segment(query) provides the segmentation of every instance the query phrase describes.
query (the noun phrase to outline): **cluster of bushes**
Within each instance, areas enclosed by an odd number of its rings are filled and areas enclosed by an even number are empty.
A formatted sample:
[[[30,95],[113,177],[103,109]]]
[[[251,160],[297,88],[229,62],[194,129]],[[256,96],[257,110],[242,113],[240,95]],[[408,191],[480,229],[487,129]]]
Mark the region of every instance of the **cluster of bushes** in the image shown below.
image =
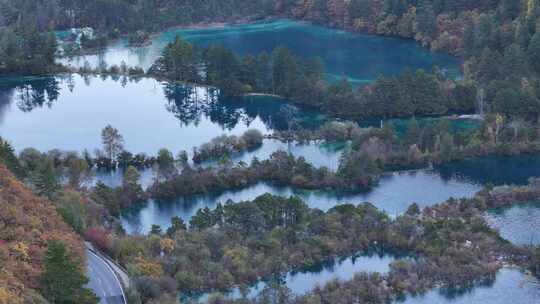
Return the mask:
[[[240,137],[232,135],[233,136],[228,136],[224,135],[216,137],[209,142],[204,144],[199,147],[194,149],[193,158],[194,163],[200,163],[212,159],[220,158],[224,156],[230,156],[233,154],[256,149],[260,147],[263,143],[263,135],[259,130],[251,129],[245,132]]]
[[[124,174],[122,184],[120,187],[114,188],[108,186],[99,181],[93,189],[90,196],[94,201],[104,207],[114,216],[118,216],[121,211],[134,204],[140,203],[144,202],[147,196],[139,183],[140,175],[134,167],[130,166]]]
[[[358,191],[366,188],[378,181],[380,170],[372,160],[364,155],[355,155],[355,161],[349,161],[349,157],[344,157],[339,172],[333,172],[325,167],[316,168],[301,157],[297,158],[283,151],[276,151],[266,160],[259,160],[255,157],[248,167],[244,162],[236,165],[222,165],[217,167],[199,168],[193,168],[185,165],[180,172],[173,173],[171,177],[163,181],[154,184],[149,191],[155,198],[168,199],[189,195],[213,193],[244,188],[260,182],[266,182],[284,186],[291,186],[306,189],[329,189],[345,191]]]
[[[145,76],[145,71],[140,67],[130,67],[123,61],[120,66],[116,65],[109,66],[103,65],[104,66],[91,67],[87,61],[84,65],[76,70],[79,74],[84,75],[93,75],[97,74],[105,76],[107,75],[111,75],[111,77],[115,77],[119,80],[119,76],[123,76],[131,78],[139,78]]]
[[[92,1],[88,2],[80,1],[66,1],[38,2],[30,0],[8,0],[0,2],[0,8],[1,14],[0,25],[12,26],[18,23],[35,23],[39,29],[68,29],[74,27],[92,27],[103,33],[108,33],[111,37],[119,32],[124,33],[134,32],[139,30],[151,32],[174,26],[208,22],[232,21],[244,19],[248,16],[259,16],[264,17],[270,15],[274,12],[274,1],[260,0],[252,1],[248,3],[238,0],[229,0],[223,1],[215,0],[200,2],[186,2],[168,1],[150,2],[143,0]]]
[[[111,188],[100,182],[92,189],[92,197],[91,206],[87,205],[91,211],[82,206],[82,198],[73,191],[81,190],[91,185],[94,175],[92,167],[98,160],[93,159],[86,153],[81,157],[77,152],[65,152],[54,150],[44,153],[32,148],[25,149],[17,156],[9,143],[0,138],[0,161],[6,163],[8,168],[20,179],[26,182],[36,194],[51,199],[56,205],[57,210],[70,225],[78,232],[83,231],[87,224],[85,219],[87,211],[95,215],[104,213],[100,208],[106,208],[109,213],[117,215],[121,209],[125,208],[135,203],[139,203],[145,199],[146,195],[139,183],[140,175],[135,167],[127,163],[121,163],[124,173],[122,185],[115,189]],[[89,220],[93,223],[97,222]]]

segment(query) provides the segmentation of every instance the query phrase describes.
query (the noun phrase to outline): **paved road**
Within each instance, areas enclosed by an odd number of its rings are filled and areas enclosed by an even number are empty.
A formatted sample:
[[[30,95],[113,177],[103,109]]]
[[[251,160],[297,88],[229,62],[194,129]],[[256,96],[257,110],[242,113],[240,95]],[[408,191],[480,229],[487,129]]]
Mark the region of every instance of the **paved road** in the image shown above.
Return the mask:
[[[90,280],[88,286],[100,299],[100,304],[125,304],[122,287],[119,281],[107,263],[100,257],[88,249],[86,250],[87,258],[88,276]]]

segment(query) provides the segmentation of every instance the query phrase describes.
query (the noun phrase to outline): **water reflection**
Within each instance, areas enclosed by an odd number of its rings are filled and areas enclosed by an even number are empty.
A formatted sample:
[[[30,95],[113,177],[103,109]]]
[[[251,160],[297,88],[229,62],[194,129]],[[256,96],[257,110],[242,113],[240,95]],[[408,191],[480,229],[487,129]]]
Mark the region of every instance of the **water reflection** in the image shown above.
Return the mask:
[[[151,43],[143,47],[129,47],[126,40],[117,41],[98,55],[82,56],[63,60],[62,62],[76,67],[89,66],[96,67],[103,65],[121,65],[123,61],[129,66],[136,66],[147,70],[160,55],[166,44],[174,40],[177,35],[201,48],[218,43],[223,45],[242,55],[273,51],[277,46],[285,46],[298,56],[306,58],[316,56],[320,57],[325,64],[327,81],[335,82],[347,77],[355,86],[364,85],[371,82],[380,75],[395,75],[401,73],[405,68],[430,70],[437,65],[451,77],[459,77],[459,59],[442,53],[434,53],[411,40],[351,33],[290,20],[275,20],[277,21],[235,25],[212,28],[196,28],[192,29],[178,28],[170,29],[152,37]]]
[[[286,287],[291,290],[293,294],[298,296],[306,294],[319,286],[321,287],[333,280],[337,280],[344,281],[352,279],[357,272],[374,272],[385,273],[390,270],[390,264],[398,258],[406,257],[390,251],[372,250],[345,258],[339,258],[315,265],[314,267],[290,272],[282,276],[267,280],[263,280],[245,290],[237,288],[225,293],[224,296],[229,299],[238,299],[245,298],[252,299],[257,297],[268,285],[277,284]],[[203,294],[205,295],[192,297],[192,300],[196,300],[200,303],[206,303],[210,294]]]
[[[502,237],[510,241],[515,244],[522,245],[540,245],[540,203],[538,201],[506,208],[500,208],[489,211],[486,215],[486,219],[490,226],[499,231]]]
[[[239,135],[249,128],[259,129],[264,133],[269,133],[273,130],[281,130],[287,126],[287,119],[278,110],[287,102],[282,99],[266,96],[243,98],[222,98],[217,90],[205,87],[165,83],[149,78],[136,78],[122,77],[65,75],[56,77],[12,78],[0,78],[0,106],[1,112],[0,133],[12,141],[18,151],[29,146],[43,151],[54,149],[81,151],[85,149],[92,151],[100,146],[100,130],[109,123],[119,129],[125,140],[126,149],[134,153],[143,153],[154,154],[161,148],[167,148],[175,152],[194,148],[221,134]],[[300,127],[319,127],[327,118],[310,109],[303,109],[296,112],[294,119]]]
[[[527,184],[529,178],[533,177],[540,176],[540,159],[539,155],[518,155],[514,156],[490,156],[478,158],[473,158],[444,164],[437,166],[437,170],[444,179],[456,179],[467,180],[472,183],[497,185],[508,184],[513,184],[520,185]]]
[[[411,203],[416,202],[421,208],[445,201],[452,197],[456,198],[471,197],[486,184],[498,184],[526,183],[528,178],[540,175],[540,157],[531,155],[505,158],[497,157],[487,161],[483,158],[451,163],[431,170],[419,170],[396,172],[383,175],[378,185],[368,192],[356,194],[342,194],[329,191],[303,191],[286,187],[278,187],[263,183],[238,191],[232,191],[219,194],[191,197],[186,197],[171,201],[150,201],[131,210],[127,211],[123,215],[122,222],[126,230],[131,233],[138,232],[144,233],[148,232],[152,224],[158,224],[164,228],[169,227],[171,216],[178,216],[188,222],[198,209],[207,207],[211,209],[215,208],[218,202],[224,203],[228,200],[239,201],[252,200],[258,196],[267,193],[284,196],[297,195],[307,202],[310,207],[327,210],[340,203],[354,203],[369,202],[393,216],[399,215],[406,211]],[[308,160],[316,162],[319,158],[320,164],[328,164],[328,157],[312,152],[306,153]],[[512,221],[526,225],[535,221],[528,220],[528,216],[523,217],[517,214]],[[532,229],[510,228],[511,234],[518,230],[523,231],[530,242],[530,231],[534,229],[534,224]],[[302,153],[302,149],[298,149],[295,153]],[[469,167],[476,168],[468,171]]]
[[[300,190],[287,187],[279,187],[263,183],[237,191],[230,191],[219,194],[210,194],[202,196],[182,197],[172,201],[162,201],[150,200],[146,203],[134,207],[124,212],[121,217],[123,227],[129,233],[147,233],[153,224],[159,225],[164,229],[170,226],[170,217],[178,216],[188,223],[197,210],[207,207],[213,210],[219,202],[224,203],[230,200],[235,202],[252,200],[261,195],[267,193],[287,197],[293,195],[299,196],[312,208],[327,210],[341,203],[350,203],[357,204],[363,202],[371,202],[377,207],[393,216],[404,213],[412,202],[416,202],[421,207],[429,206],[446,200],[451,197],[459,198],[464,197],[472,197],[482,186],[455,179],[446,180],[440,177],[436,172],[428,170],[419,170],[415,171],[389,173],[383,176],[379,184],[372,190],[368,192],[355,194],[343,194],[330,191],[316,191]]]
[[[506,268],[499,271],[494,282],[473,288],[464,292],[452,292],[448,290],[441,290],[439,289],[431,291],[423,295],[413,297],[413,296],[408,297],[403,301],[396,302],[396,303],[407,304],[479,304],[487,303],[494,304],[505,304],[509,303],[522,304],[529,304],[540,303],[540,290],[538,287],[539,282],[535,279],[524,274],[519,270],[510,268]]]

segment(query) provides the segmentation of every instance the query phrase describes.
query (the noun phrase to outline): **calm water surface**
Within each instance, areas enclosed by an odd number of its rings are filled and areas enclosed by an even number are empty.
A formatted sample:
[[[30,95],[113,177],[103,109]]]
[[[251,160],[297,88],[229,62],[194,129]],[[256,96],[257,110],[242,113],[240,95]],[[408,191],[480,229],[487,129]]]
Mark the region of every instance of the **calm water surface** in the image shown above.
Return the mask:
[[[231,155],[230,160],[236,163],[243,161],[249,165],[255,156],[261,160],[270,158],[271,154],[277,151],[286,151],[298,157],[302,156],[310,163],[317,167],[324,166],[332,170],[337,170],[341,153],[345,149],[350,145],[347,143],[315,143],[309,144],[287,143],[271,139],[265,139],[261,147],[253,151],[247,151],[243,153]],[[114,187],[121,186],[124,173],[123,169],[114,171],[99,171],[95,172],[95,180],[99,180],[109,186]],[[141,177],[139,182],[145,189],[155,182],[155,174],[153,168],[139,170]],[[217,166],[217,160],[205,162],[196,166],[202,167]]]
[[[358,204],[364,202],[370,202],[379,208],[386,211],[391,215],[397,215],[405,212],[412,202],[418,203],[420,207],[429,206],[444,201],[451,197],[472,197],[482,186],[456,180],[444,180],[436,172],[428,170],[390,173],[382,177],[380,184],[371,191],[365,193],[346,195],[325,191],[315,191],[299,190],[286,187],[278,187],[263,183],[238,191],[231,191],[216,195],[211,195],[179,198],[173,201],[161,201],[151,200],[147,203],[136,206],[124,212],[121,217],[122,224],[128,233],[147,233],[153,224],[159,225],[163,228],[169,227],[171,217],[178,216],[188,223],[197,210],[207,207],[213,210],[219,202],[224,203],[230,200],[237,202],[241,201],[252,200],[265,193],[271,193],[275,195],[286,196],[296,195],[303,199],[310,207],[327,210],[341,203],[349,203]]]
[[[501,236],[515,244],[522,245],[540,245],[540,202],[537,201],[522,205],[519,205],[507,208],[500,208],[488,211],[486,218],[490,226],[500,231]]]
[[[336,279],[342,281],[351,280],[357,272],[374,272],[385,273],[389,271],[390,265],[397,258],[393,254],[387,253],[365,253],[346,258],[341,258],[330,261],[305,270],[289,272],[281,278],[277,279],[275,283],[285,286],[298,296],[308,293],[318,286],[323,286],[329,282]],[[247,298],[255,298],[273,281],[261,281],[250,287],[242,293],[240,289],[236,288],[224,294],[225,297],[231,299],[240,299],[244,296]],[[200,302],[207,302],[209,294],[191,298]]]
[[[473,183],[498,185],[507,184],[523,185],[528,183],[528,179],[532,177],[536,177],[540,176],[540,155],[519,155],[510,157],[506,156],[491,156],[479,158],[474,158],[456,162],[453,162],[437,166],[437,171],[446,179],[452,178],[463,179]]]
[[[144,153],[155,155],[160,148],[166,148],[176,153],[181,150],[191,152],[193,148],[202,144],[221,134],[238,135],[251,128],[258,129],[264,133],[269,133],[273,130],[279,130],[289,127],[280,109],[285,104],[284,100],[262,96],[245,99],[220,99],[213,90],[207,88],[167,84],[148,78],[139,79],[86,77],[71,75],[73,76],[30,78],[0,78],[0,135],[10,140],[18,151],[28,147],[33,147],[44,152],[53,149],[74,151],[93,150],[101,147],[100,132],[108,123],[117,128],[124,137],[125,149],[133,153]],[[308,109],[300,109],[294,119],[299,126],[308,127],[319,126],[326,120],[324,116]]]
[[[404,304],[497,304],[540,304],[540,290],[539,286],[540,282],[532,277],[527,276],[517,269],[507,268],[499,271],[493,284],[489,286],[476,287],[467,292],[460,294],[449,294],[440,290],[434,290],[420,296],[407,298],[405,301],[395,303]]]
[[[415,201],[421,208],[445,201],[452,197],[456,198],[471,197],[486,184],[526,184],[529,177],[540,176],[540,156],[524,155],[513,157],[496,157],[480,158],[451,163],[440,168],[389,173],[382,177],[380,183],[368,192],[357,194],[341,194],[330,191],[307,191],[294,189],[287,187],[278,187],[263,183],[238,191],[231,191],[215,195],[184,197],[171,201],[158,201],[152,200],[124,212],[122,216],[122,222],[125,229],[131,233],[145,233],[149,231],[152,224],[158,224],[164,228],[169,227],[171,216],[178,216],[188,222],[198,209],[207,207],[213,210],[219,202],[224,203],[229,200],[238,201],[252,200],[258,196],[267,193],[284,196],[296,195],[303,199],[310,207],[327,210],[341,203],[354,203],[369,202],[393,216],[399,215],[406,211],[409,205]],[[527,221],[522,219],[515,222],[528,225]],[[469,171],[469,166],[476,169]]]
[[[295,54],[301,57],[309,57],[318,56],[324,60],[328,79],[332,82],[347,76],[355,85],[368,84],[380,75],[395,75],[400,73],[406,68],[431,70],[433,66],[438,66],[455,78],[459,75],[459,60],[443,53],[434,53],[411,40],[351,33],[289,20],[279,20],[273,22],[200,29],[172,29],[154,36],[149,46],[141,47],[128,47],[125,40],[116,42],[99,55],[77,57],[63,62],[75,66],[83,66],[87,62],[92,66],[120,64],[124,61],[128,66],[137,66],[148,69],[159,56],[164,47],[178,35],[200,47],[205,47],[211,44],[222,44],[240,54],[258,54],[263,51],[270,52],[278,46],[286,46]]]

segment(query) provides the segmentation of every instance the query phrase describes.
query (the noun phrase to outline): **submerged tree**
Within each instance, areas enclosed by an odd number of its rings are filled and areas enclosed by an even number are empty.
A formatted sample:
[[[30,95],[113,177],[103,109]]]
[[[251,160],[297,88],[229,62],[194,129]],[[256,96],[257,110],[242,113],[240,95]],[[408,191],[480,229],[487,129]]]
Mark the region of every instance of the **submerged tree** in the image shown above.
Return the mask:
[[[109,159],[112,160],[116,159],[116,156],[122,152],[123,148],[123,143],[124,141],[122,136],[117,129],[111,126],[112,125],[107,125],[102,131],[101,135],[103,147],[106,154]]]
[[[122,189],[121,193],[122,199],[122,203],[125,205],[129,205],[143,199],[144,191],[139,183],[140,175],[136,168],[132,166],[128,166],[123,178]]]

